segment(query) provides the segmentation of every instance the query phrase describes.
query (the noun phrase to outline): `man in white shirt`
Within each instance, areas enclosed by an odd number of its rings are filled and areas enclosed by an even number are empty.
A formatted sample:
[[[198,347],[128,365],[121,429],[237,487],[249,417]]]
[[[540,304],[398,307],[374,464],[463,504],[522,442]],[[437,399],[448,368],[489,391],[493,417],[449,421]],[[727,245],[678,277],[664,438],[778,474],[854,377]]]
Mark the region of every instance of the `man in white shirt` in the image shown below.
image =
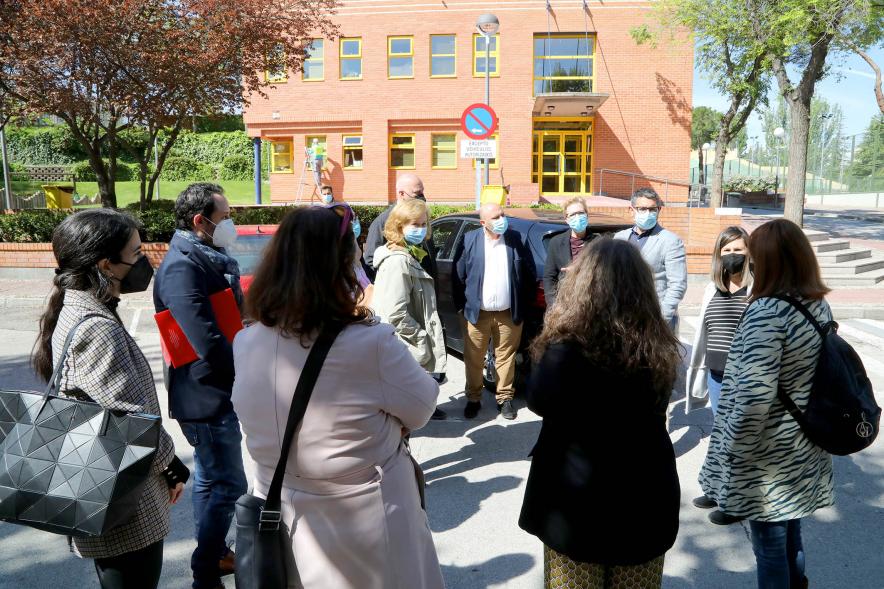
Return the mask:
[[[494,345],[497,383],[496,398],[499,412],[506,419],[515,419],[516,411],[513,406],[515,371],[515,357],[521,343],[522,321],[532,290],[536,285],[536,275],[532,256],[518,232],[508,227],[508,219],[498,204],[484,204],[479,211],[482,228],[467,234],[454,256],[453,297],[457,308],[464,318],[464,355],[467,401],[463,415],[470,419],[476,417],[481,406],[484,360],[489,341]]]

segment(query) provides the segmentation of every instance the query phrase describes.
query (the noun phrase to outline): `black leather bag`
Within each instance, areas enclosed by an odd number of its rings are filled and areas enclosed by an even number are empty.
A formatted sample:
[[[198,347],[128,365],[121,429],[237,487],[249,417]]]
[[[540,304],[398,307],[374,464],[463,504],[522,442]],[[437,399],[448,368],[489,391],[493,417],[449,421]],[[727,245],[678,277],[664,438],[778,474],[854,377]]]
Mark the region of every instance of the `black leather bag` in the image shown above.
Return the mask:
[[[236,529],[235,583],[238,589],[284,589],[288,583],[289,544],[287,531],[281,521],[281,493],[287,460],[295,432],[304,415],[322,366],[333,343],[343,326],[335,325],[323,330],[312,347],[296,387],[281,447],[281,452],[267,496],[266,500],[249,494],[241,496],[235,505]]]
[[[100,315],[91,315],[84,318],[70,330],[52,376],[44,392],[22,391],[0,391],[0,520],[23,525],[54,533],[80,537],[101,535],[126,522],[134,516],[158,446],[161,423],[160,416],[112,411],[92,402],[57,396],[63,364],[76,329],[86,320]]]

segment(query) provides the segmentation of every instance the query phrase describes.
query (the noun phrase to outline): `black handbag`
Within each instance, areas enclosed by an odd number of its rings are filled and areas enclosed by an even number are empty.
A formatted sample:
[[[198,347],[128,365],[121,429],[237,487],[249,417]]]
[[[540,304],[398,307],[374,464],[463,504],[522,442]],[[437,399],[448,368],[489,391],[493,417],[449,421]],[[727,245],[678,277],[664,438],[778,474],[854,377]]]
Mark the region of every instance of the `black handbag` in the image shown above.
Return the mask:
[[[94,402],[58,396],[63,365],[75,331],[87,319],[102,315],[88,315],[76,324],[67,335],[61,355],[44,392],[22,391],[0,391],[0,520],[23,525],[54,533],[80,537],[101,535],[131,519],[135,515],[159,442],[161,422],[160,416],[109,410]]]
[[[281,522],[281,493],[286,464],[295,432],[304,415],[322,366],[335,339],[344,326],[336,324],[322,330],[309,353],[295,390],[281,447],[281,453],[265,500],[249,494],[241,496],[235,505],[236,525],[235,584],[238,589],[283,589],[287,587],[288,575],[287,563],[290,559],[287,532]]]

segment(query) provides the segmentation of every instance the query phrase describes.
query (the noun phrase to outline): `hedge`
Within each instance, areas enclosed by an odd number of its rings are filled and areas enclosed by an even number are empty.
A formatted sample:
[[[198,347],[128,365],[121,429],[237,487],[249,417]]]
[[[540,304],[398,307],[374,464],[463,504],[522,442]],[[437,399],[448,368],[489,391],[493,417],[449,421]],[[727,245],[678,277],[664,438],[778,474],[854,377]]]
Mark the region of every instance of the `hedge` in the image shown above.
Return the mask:
[[[733,176],[724,181],[723,188],[725,192],[739,192],[743,193],[762,192],[775,189],[776,185],[776,179],[772,176],[759,177],[751,176]]]
[[[0,215],[0,242],[49,242],[55,227],[71,212],[40,209]],[[174,204],[172,200],[154,201],[148,210],[140,212],[138,203],[134,203],[126,207],[126,211],[139,220],[142,226],[142,239],[146,242],[168,242],[174,233],[175,225]],[[286,214],[296,207],[287,206],[276,206],[272,207],[233,207],[230,214],[237,225],[263,225],[278,224]],[[354,209],[365,231],[376,217],[388,207],[380,205],[354,205]],[[430,205],[433,218],[447,214],[475,210],[471,206]]]
[[[5,128],[9,160],[24,165],[66,165],[88,158],[81,146],[73,136],[66,125],[54,125],[43,127],[18,127],[9,125]]]
[[[73,164],[71,171],[75,176],[78,181],[89,182],[97,182],[96,175],[88,160],[83,160]],[[117,166],[116,181],[129,181],[138,180],[139,170],[139,164],[117,161]]]

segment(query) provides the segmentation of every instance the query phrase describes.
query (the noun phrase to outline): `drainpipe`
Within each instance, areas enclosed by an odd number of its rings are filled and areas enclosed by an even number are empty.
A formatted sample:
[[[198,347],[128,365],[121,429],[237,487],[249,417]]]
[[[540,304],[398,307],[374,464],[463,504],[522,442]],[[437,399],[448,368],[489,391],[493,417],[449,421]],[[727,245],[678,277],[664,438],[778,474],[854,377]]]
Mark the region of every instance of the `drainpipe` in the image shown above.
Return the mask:
[[[261,141],[260,137],[253,138],[254,162],[255,204],[260,205],[262,202],[262,178],[261,149]]]

